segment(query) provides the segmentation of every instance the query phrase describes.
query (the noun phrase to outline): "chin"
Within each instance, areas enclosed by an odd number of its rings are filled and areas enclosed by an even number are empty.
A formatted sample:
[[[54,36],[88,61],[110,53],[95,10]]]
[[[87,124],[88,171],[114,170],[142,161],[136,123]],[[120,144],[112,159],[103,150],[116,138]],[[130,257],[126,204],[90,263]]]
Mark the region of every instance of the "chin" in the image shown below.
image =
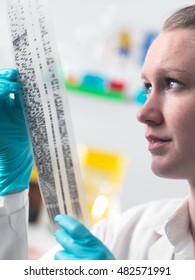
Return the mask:
[[[177,173],[179,172],[176,172],[175,167],[173,171],[173,168],[169,168],[166,166],[157,166],[152,165],[151,168],[153,173],[157,176],[162,178],[171,179],[185,179],[180,176],[182,175]],[[172,165],[171,167],[173,167]]]

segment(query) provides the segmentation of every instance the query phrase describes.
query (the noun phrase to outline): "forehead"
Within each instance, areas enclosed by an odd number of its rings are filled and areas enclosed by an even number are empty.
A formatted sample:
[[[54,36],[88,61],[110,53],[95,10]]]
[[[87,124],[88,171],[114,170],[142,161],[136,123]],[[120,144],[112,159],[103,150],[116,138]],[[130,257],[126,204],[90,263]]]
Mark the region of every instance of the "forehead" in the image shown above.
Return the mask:
[[[189,29],[178,29],[170,31],[163,31],[157,38],[153,43],[148,52],[145,61],[143,68],[143,72],[149,72],[153,70],[156,71],[160,71],[160,69],[171,69],[171,68],[180,70],[185,71],[195,71],[195,30]]]

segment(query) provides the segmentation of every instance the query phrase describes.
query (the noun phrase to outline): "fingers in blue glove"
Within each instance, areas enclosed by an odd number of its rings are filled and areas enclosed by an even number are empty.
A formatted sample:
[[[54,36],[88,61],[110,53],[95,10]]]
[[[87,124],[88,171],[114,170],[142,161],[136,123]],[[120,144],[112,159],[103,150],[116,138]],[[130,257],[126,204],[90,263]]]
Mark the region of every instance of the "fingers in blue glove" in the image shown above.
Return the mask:
[[[11,81],[4,79],[0,78],[0,98],[2,97],[6,97],[11,93],[17,93],[19,92],[21,87],[19,83],[17,82]]]
[[[65,252],[66,251],[63,250],[59,251],[55,254],[54,259],[57,260],[78,260],[78,257],[73,254]]]
[[[16,69],[8,68],[1,68],[0,71],[0,78],[7,79],[11,81],[13,81],[17,79],[18,75],[18,71]]]
[[[59,251],[55,254],[54,259],[55,260],[103,260],[103,258],[101,258],[100,253],[98,258],[97,253],[98,253],[97,251],[94,255],[94,252],[89,253],[86,255],[87,254],[83,251],[84,252],[80,252],[80,255],[73,253],[74,254],[70,253],[69,254],[66,250],[63,250]]]
[[[57,215],[55,218],[55,220],[61,228],[62,228],[68,233],[66,234],[71,234],[72,238],[80,240],[82,236],[83,239],[84,238],[88,237],[89,234],[91,234],[85,226],[78,221],[72,217],[68,215]]]
[[[1,106],[3,101],[4,102],[5,99],[10,98],[10,93],[13,93],[15,97],[15,98],[14,102],[15,106],[21,110],[21,103],[19,94],[21,89],[21,86],[19,82],[18,83],[19,74],[17,70],[8,68],[9,69],[0,69],[0,92]],[[12,102],[13,104],[13,99]]]
[[[101,241],[97,238],[83,225],[75,219],[67,215],[57,215],[55,220],[62,228],[62,230],[59,230],[55,233],[56,239],[62,246],[64,250],[58,252],[55,256],[55,260],[64,259],[82,259],[93,260],[114,259],[111,253]]]

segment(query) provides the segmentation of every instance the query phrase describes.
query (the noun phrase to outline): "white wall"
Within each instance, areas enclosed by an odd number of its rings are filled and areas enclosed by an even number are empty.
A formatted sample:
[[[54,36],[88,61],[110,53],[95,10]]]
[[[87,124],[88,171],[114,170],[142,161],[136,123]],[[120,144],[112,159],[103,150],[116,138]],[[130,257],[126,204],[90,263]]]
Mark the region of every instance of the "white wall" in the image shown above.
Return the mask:
[[[143,127],[136,120],[137,105],[127,104],[122,104],[100,99],[81,96],[69,95],[69,101],[76,141],[82,143],[97,147],[108,149],[112,151],[124,153],[128,158],[129,162],[128,167],[122,188],[121,199],[122,210],[126,209],[130,206],[153,199],[169,197],[181,197],[185,195],[187,191],[186,183],[177,181],[160,179],[153,175],[150,169],[150,156],[147,151],[146,142],[144,138]],[[76,41],[80,27],[88,25],[93,27],[97,25],[107,31],[116,27],[118,22],[121,24],[127,24],[138,30],[154,28],[159,29],[164,19],[175,9],[188,4],[193,4],[195,1],[179,0],[165,0],[161,1],[151,0],[146,1],[114,0],[49,0],[51,8],[56,36],[63,64],[67,58],[75,52],[77,56],[79,46]],[[0,67],[5,67],[14,66],[11,51],[7,27],[6,25],[5,0],[0,0],[1,7],[0,12]],[[87,62],[87,57],[83,57],[83,61]],[[75,64],[77,59],[75,55]]]

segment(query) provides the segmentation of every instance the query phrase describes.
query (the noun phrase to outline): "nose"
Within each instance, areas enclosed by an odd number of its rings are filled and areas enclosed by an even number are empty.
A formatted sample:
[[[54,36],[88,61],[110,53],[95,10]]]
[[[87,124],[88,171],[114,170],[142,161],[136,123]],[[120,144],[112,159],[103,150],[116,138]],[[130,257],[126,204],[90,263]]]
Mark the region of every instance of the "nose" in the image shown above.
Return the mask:
[[[153,126],[161,124],[163,121],[163,115],[161,105],[161,99],[160,101],[157,95],[151,93],[147,100],[140,110],[138,111],[137,116],[137,120],[142,123],[149,125],[153,125]]]

